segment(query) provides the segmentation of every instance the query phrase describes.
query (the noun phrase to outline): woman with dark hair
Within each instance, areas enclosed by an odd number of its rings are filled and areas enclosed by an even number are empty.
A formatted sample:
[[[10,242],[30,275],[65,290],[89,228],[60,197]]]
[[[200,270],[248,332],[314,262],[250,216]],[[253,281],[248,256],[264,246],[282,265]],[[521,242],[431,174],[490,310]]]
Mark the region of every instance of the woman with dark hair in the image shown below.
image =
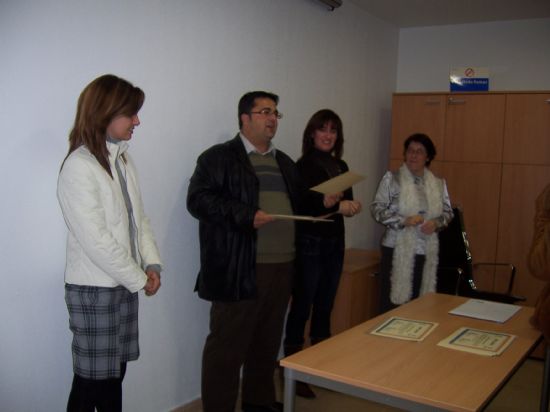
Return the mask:
[[[375,220],[387,227],[381,242],[381,259],[380,272],[381,282],[380,312],[384,312],[430,291],[435,291],[439,245],[437,232],[446,227],[453,217],[452,209],[445,181],[435,176],[428,168],[431,162],[436,157],[436,149],[430,138],[424,134],[413,134],[407,138],[404,144],[404,153],[405,163],[395,172],[388,171],[382,178],[370,209]]]
[[[351,188],[342,193],[336,194],[340,200],[335,206],[328,208],[320,206],[309,205],[305,208],[314,216],[328,216],[334,223],[322,223],[300,222],[298,226],[297,257],[298,265],[294,284],[290,311],[287,319],[284,346],[285,355],[289,355],[302,349],[305,341],[304,336],[305,325],[311,314],[310,335],[310,343],[314,344],[331,336],[330,317],[342,270],[345,245],[343,216],[350,217],[362,211],[360,202],[354,201]],[[342,121],[338,115],[331,110],[325,109],[317,112],[310,119],[303,133],[302,156],[296,163],[300,173],[308,187],[314,186],[348,171],[348,165],[341,159],[344,141]],[[312,398],[316,396],[305,383],[297,382],[296,393],[300,396]]]
[[[139,125],[138,113],[144,101],[144,92],[125,80],[112,75],[104,75],[91,82],[80,94],[74,126],[69,136],[69,150],[60,170],[57,192],[59,202],[68,228],[67,251],[65,274],[65,298],[69,314],[69,324],[73,335],[72,348],[74,377],[66,411],[113,412],[122,410],[122,385],[127,363],[139,357],[138,332],[138,291],[144,289],[146,296],[154,295],[160,287],[161,261],[149,222],[144,212],[134,164],[126,151],[135,127]]]

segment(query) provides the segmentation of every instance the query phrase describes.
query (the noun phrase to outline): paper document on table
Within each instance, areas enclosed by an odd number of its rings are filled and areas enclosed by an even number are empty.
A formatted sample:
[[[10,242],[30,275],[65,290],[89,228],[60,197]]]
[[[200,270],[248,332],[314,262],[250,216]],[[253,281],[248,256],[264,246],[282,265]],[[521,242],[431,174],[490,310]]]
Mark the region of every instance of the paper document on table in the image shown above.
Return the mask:
[[[269,215],[277,220],[299,220],[317,222],[333,222],[333,220],[328,219],[320,217],[316,217],[299,215],[293,215],[275,214],[271,214]]]
[[[438,324],[433,322],[414,320],[396,317],[392,317],[385,322],[370,333],[374,335],[406,340],[421,341],[433,331]]]
[[[521,306],[476,299],[469,299],[468,301],[450,311],[449,314],[457,315],[503,323],[512,317],[515,313],[521,309]]]
[[[512,342],[516,336],[508,334],[481,330],[463,327],[459,329],[450,336],[438,343],[439,346],[486,356],[496,356],[501,354]]]
[[[325,194],[333,194],[341,192],[351,187],[356,183],[364,179],[364,177],[351,171],[348,171],[338,176],[328,180],[322,183],[311,188],[310,190],[316,191]]]

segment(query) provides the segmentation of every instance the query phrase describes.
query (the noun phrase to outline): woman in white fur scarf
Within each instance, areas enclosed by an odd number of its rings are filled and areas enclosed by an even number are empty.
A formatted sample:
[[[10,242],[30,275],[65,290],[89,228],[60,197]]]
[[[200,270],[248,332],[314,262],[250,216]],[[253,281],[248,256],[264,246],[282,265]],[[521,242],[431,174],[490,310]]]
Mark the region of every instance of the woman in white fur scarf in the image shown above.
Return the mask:
[[[444,180],[435,176],[428,168],[436,153],[435,145],[426,134],[413,134],[404,142],[404,164],[395,172],[388,171],[382,179],[370,208],[373,219],[387,227],[381,242],[382,254],[380,272],[381,280],[380,313],[384,312],[428,292],[435,291],[439,245],[437,232],[446,227],[453,216],[452,208]]]

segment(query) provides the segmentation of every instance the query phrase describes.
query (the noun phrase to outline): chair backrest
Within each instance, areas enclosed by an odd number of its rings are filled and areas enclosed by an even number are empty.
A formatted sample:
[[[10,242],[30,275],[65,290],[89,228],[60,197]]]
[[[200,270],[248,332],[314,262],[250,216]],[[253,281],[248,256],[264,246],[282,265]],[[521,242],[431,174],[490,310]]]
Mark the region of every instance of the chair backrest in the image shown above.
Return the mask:
[[[447,227],[439,233],[439,242],[440,246],[439,251],[439,266],[457,266],[461,267],[465,264],[472,264],[472,258],[466,233],[464,227],[464,222],[462,210],[458,207],[453,207],[454,218],[452,219]]]
[[[504,263],[477,263],[477,265],[483,265],[504,266],[511,270],[508,279],[508,283],[507,291],[504,293],[493,290],[479,290],[474,279],[474,266],[469,244],[465,229],[462,210],[458,207],[453,207],[454,217],[447,227],[439,233],[439,240],[440,244],[437,286],[437,292],[451,294],[507,303],[514,303],[525,298],[517,296],[511,294],[515,272],[515,266]]]
[[[473,274],[472,257],[466,233],[464,227],[464,222],[462,210],[458,207],[453,207],[454,218],[450,221],[448,226],[438,234],[439,238],[438,291],[443,293],[462,294],[466,294],[469,289],[467,282],[473,278]]]

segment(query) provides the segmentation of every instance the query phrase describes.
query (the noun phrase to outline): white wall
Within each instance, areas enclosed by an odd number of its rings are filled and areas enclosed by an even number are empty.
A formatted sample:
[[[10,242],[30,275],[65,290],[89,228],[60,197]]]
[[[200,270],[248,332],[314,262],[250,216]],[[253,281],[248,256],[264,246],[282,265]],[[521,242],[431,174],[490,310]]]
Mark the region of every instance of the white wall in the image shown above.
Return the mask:
[[[490,90],[505,91],[550,90],[550,19],[535,19],[500,22],[402,29],[399,36],[399,53],[397,91],[402,92],[427,91],[449,91],[449,72],[452,67],[488,67],[490,71]]]
[[[73,122],[78,94],[89,81],[104,73],[115,73],[144,88],[147,98],[130,148],[140,172],[144,202],[154,227],[165,264],[162,288],[156,297],[141,299],[140,317],[142,358],[129,365],[124,392],[124,411],[165,411],[199,397],[200,358],[208,321],[208,304],[199,300],[193,292],[198,263],[197,223],[185,210],[185,194],[197,155],[209,146],[232,137],[237,131],[237,101],[244,92],[254,89],[272,90],[281,96],[279,108],[284,114],[275,143],[296,159],[299,153],[301,133],[312,112],[330,106],[342,116],[346,132],[345,158],[352,169],[368,177],[357,187],[356,197],[368,204],[386,163],[391,99],[396,77],[398,30],[373,18],[350,2],[332,13],[313,0],[42,0],[0,0],[0,137],[2,144],[0,171],[4,196],[0,205],[2,235],[0,242],[3,265],[0,332],[0,410],[7,412],[64,410],[72,376],[68,320],[63,294],[64,245],[66,230],[55,196],[58,169],[67,149],[67,136]],[[373,247],[378,244],[379,232],[366,212],[348,226],[348,247]]]

